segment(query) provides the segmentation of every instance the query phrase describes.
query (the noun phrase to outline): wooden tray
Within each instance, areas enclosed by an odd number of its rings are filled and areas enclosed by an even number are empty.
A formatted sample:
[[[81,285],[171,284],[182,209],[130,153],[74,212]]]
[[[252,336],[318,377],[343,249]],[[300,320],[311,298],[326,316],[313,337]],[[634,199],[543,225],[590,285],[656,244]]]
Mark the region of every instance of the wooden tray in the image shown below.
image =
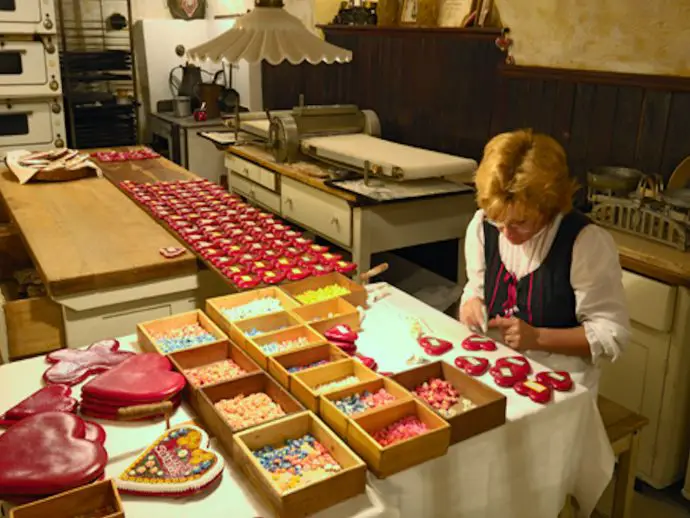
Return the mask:
[[[349,356],[333,345],[325,343],[325,344],[318,345],[293,351],[289,351],[272,355],[268,360],[268,372],[272,376],[284,387],[289,389],[292,376],[288,371],[288,368],[297,366],[308,365],[319,361],[326,360],[332,362],[348,359]],[[303,372],[311,369],[303,369]]]
[[[349,358],[344,360],[296,373],[292,377],[290,388],[292,394],[307,408],[315,413],[319,411],[319,398],[321,394],[314,390],[317,386],[352,375],[359,377],[360,383],[373,380],[380,378],[380,376],[363,365],[358,361]],[[342,389],[335,389],[322,394],[325,394]]]
[[[233,452],[232,436],[243,430],[232,430],[221,413],[215,408],[214,403],[224,399],[230,399],[240,394],[247,396],[254,393],[263,392],[280,405],[287,415],[303,411],[304,409],[290,394],[264,372],[259,372],[216,385],[200,389],[199,406],[199,414],[209,432],[220,441],[227,454],[232,456]]]
[[[222,310],[229,309],[244,305],[261,298],[270,297],[276,298],[280,300],[284,310],[289,310],[300,306],[300,304],[277,287],[270,287],[208,299],[205,307],[206,311],[210,317],[222,330],[226,332],[235,343],[240,343],[244,336],[231,321],[224,316]]]
[[[10,509],[8,518],[72,518],[79,515],[88,515],[108,507],[112,509],[113,513],[103,514],[103,518],[124,518],[124,512],[118,491],[113,481],[109,479],[103,481],[90,484],[37,501]]]
[[[228,338],[201,310],[195,310],[190,312],[178,314],[163,318],[138,324],[137,329],[138,342],[142,350],[149,352],[156,352],[160,354],[166,354],[159,350],[152,335],[181,327],[197,323],[215,337],[217,341],[185,349],[187,350],[208,345],[215,343],[228,342]]]
[[[231,359],[248,373],[237,377],[242,377],[252,373],[261,371],[260,367],[243,351],[233,343],[227,342],[220,342],[204,346],[170,354],[169,358],[177,370],[184,375],[187,380],[187,384],[184,390],[184,395],[198,414],[200,387],[195,386],[187,376],[185,370],[207,365],[227,359]],[[205,386],[212,386],[219,383],[207,385]]]
[[[254,339],[250,339],[246,341],[247,346],[246,351],[263,369],[268,369],[268,358],[274,355],[266,355],[259,347],[265,345],[275,342],[297,339],[306,335],[309,344],[294,350],[301,350],[312,346],[326,343],[325,337],[321,336],[308,326],[299,326],[263,335]]]
[[[302,321],[298,320],[291,312],[282,312],[269,314],[253,318],[235,322],[234,326],[238,329],[242,336],[242,342],[237,341],[244,350],[248,348],[250,339],[258,338],[266,334],[273,333],[302,325]],[[245,332],[255,329],[262,332],[258,335],[248,337]]]
[[[367,299],[367,293],[364,287],[356,283],[344,275],[335,272],[317,277],[309,277],[303,280],[281,286],[281,289],[288,295],[297,301],[296,296],[306,291],[320,288],[335,284],[348,288],[350,293],[341,297],[353,305],[365,307]]]
[[[291,311],[295,316],[303,322],[312,325],[322,324],[325,322],[339,318],[346,318],[350,321],[356,321],[359,326],[359,314],[356,308],[351,304],[342,298],[335,298],[321,302],[296,308]],[[331,313],[334,317],[328,317]]]
[[[326,331],[330,330],[338,325],[345,324],[351,327],[353,331],[358,332],[361,330],[361,324],[359,312],[345,314],[332,318],[326,319],[311,323],[310,326],[319,333],[325,336]],[[313,306],[306,306],[303,308],[311,307],[315,307]]]
[[[437,361],[395,374],[391,378],[411,392],[418,386],[431,378],[441,378],[451,383],[458,392],[472,401],[477,407],[448,418],[444,418],[451,426],[451,445],[505,424],[506,418],[506,397],[479,381],[475,378],[466,374],[454,366],[442,361]],[[432,411],[433,408],[425,403]]]
[[[235,451],[234,456],[248,478],[280,518],[293,518],[307,516],[363,493],[366,485],[366,464],[311,412],[303,412],[236,434],[234,438]],[[268,445],[280,448],[286,440],[299,438],[309,433],[326,447],[343,469],[329,478],[282,493],[251,452]]]
[[[347,438],[347,431],[349,427],[350,420],[356,417],[360,417],[376,411],[384,407],[379,407],[363,412],[349,416],[340,411],[335,404],[336,401],[356,393],[360,393],[365,391],[376,392],[383,388],[389,393],[397,398],[391,404],[410,400],[414,397],[407,390],[392,380],[384,377],[365,382],[322,395],[319,402],[320,414],[323,420],[341,437]]]
[[[385,406],[350,420],[347,435],[348,443],[367,464],[370,470],[379,478],[385,478],[399,472],[445,454],[450,444],[450,426],[434,412],[414,398],[406,401]],[[417,436],[386,447],[381,446],[370,434],[409,415],[415,415],[429,427],[429,431]]]

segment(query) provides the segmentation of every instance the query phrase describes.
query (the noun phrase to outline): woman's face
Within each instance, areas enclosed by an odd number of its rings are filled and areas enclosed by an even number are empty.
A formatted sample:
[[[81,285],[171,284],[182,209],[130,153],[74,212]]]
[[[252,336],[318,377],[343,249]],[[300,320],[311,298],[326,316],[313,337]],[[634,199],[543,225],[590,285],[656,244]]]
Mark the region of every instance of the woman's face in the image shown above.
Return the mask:
[[[501,221],[489,221],[499,229],[499,230],[511,244],[518,245],[522,244],[528,241],[544,227],[545,223],[544,218],[540,217],[536,218],[526,218],[524,214],[520,214],[511,208],[506,211],[506,217]]]

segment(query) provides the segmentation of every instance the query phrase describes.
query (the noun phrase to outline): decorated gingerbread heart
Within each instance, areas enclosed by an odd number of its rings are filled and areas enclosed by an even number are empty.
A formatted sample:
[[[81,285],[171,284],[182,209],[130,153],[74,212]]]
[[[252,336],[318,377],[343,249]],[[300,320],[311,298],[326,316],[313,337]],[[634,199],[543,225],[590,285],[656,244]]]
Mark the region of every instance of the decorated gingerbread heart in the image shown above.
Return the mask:
[[[102,475],[108,458],[102,444],[85,439],[86,433],[86,424],[82,419],[70,413],[56,412],[46,412],[24,419],[11,427],[0,437],[0,495],[50,495],[81,486],[94,481]]]
[[[434,337],[426,336],[421,336],[418,340],[419,345],[423,348],[426,353],[433,356],[436,356],[444,354],[452,349],[453,349],[453,344],[446,340]]]
[[[53,384],[42,388],[35,392],[0,416],[0,425],[6,424],[9,425],[37,414],[48,412],[61,412],[74,413],[78,405],[78,401],[71,397],[71,389],[68,385],[60,384]]]
[[[338,347],[345,353],[351,356],[357,352],[357,347],[354,343],[350,342],[343,342],[330,339],[330,343]]]
[[[535,378],[540,384],[546,385],[557,391],[566,392],[571,390],[574,385],[573,381],[569,373],[565,371],[545,371],[537,374]]]
[[[51,353],[46,356],[47,361],[54,364],[45,371],[43,378],[46,383],[51,383],[73,385],[79,383],[89,376],[113,368],[136,354],[132,352],[119,351],[119,342],[114,339],[108,339],[91,344],[87,349],[62,349]]]
[[[182,390],[186,384],[185,379],[181,374],[172,371],[173,367],[170,361],[165,357],[155,353],[144,353],[129,358],[116,367],[89,381],[82,389],[82,395],[100,400],[109,400],[121,402],[129,402],[133,405],[140,403],[150,403],[167,400]]]
[[[182,255],[187,251],[183,248],[179,247],[164,247],[159,250],[159,252],[164,258],[171,259]]]
[[[471,335],[463,340],[462,344],[461,344],[464,349],[470,351],[495,351],[497,347],[494,341],[486,337],[478,335]]]
[[[525,380],[527,374],[522,371],[514,370],[507,366],[500,366],[496,365],[488,370],[492,376],[496,384],[501,387],[508,388],[514,386],[517,382]]]
[[[473,376],[481,376],[489,369],[489,362],[486,358],[466,356],[458,356],[454,362],[456,367]]]
[[[512,356],[498,359],[496,362],[496,367],[507,367],[525,377],[531,373],[532,369],[530,364],[528,360],[523,356]]]
[[[552,391],[550,387],[535,380],[525,380],[517,382],[514,386],[515,392],[523,396],[529,397],[533,401],[537,403],[544,404],[550,402]]]
[[[339,342],[355,343],[358,338],[358,333],[353,330],[348,324],[339,324],[327,330],[326,330],[324,334],[327,339],[332,340]]]
[[[124,493],[166,497],[189,495],[205,489],[222,476],[224,465],[223,458],[215,453],[205,449],[208,445],[208,437],[204,431],[193,425],[183,425],[168,430],[143,452],[115,481],[119,490]]]

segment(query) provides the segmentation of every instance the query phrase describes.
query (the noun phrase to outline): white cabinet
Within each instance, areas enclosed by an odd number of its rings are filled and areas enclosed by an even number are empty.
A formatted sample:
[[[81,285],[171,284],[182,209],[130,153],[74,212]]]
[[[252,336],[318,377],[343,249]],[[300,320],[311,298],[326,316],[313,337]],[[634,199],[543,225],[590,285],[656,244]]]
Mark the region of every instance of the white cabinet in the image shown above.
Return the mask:
[[[220,183],[220,177],[225,173],[224,160],[224,152],[220,150],[210,141],[199,135],[200,131],[206,131],[210,132],[219,131],[226,131],[227,127],[221,125],[201,128],[188,128],[184,130],[186,143],[186,168],[196,174],[215,183]]]
[[[631,320],[632,340],[617,362],[604,364],[600,387],[600,394],[648,418],[650,424],[641,432],[638,464],[638,476],[656,488],[663,488],[683,477],[690,444],[690,336],[690,289],[672,286],[625,271],[623,278]]]

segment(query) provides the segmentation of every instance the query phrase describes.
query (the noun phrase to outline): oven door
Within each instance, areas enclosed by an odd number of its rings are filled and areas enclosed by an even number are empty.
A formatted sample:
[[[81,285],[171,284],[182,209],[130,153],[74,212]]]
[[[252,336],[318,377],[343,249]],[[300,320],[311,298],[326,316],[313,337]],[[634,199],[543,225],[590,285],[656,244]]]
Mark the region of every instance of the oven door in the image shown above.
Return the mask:
[[[0,150],[15,149],[28,149],[58,147],[62,138],[59,134],[61,120],[64,115],[62,107],[56,100],[46,100],[8,101],[0,104]]]
[[[54,7],[52,0],[0,0],[0,34],[56,34]]]
[[[52,96],[61,93],[59,69],[57,50],[50,37],[45,37],[44,41],[0,40],[0,98],[12,97],[45,96]]]

